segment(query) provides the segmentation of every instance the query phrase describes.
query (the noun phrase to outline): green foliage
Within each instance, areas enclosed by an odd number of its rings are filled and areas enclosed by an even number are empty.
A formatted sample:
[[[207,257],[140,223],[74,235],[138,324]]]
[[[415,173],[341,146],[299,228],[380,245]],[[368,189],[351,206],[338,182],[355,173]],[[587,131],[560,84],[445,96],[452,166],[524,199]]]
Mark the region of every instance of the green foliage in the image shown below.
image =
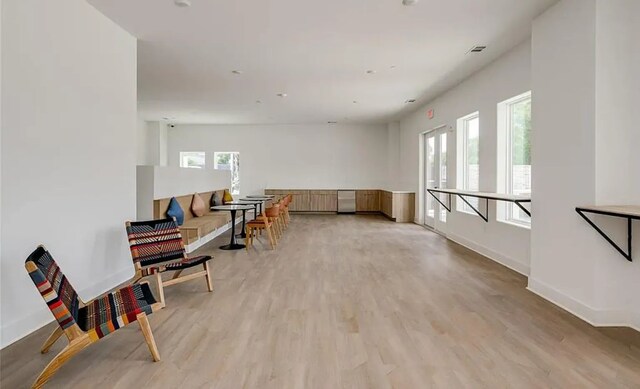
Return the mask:
[[[530,141],[531,125],[531,101],[529,98],[528,100],[512,105],[511,119],[513,128],[512,151],[512,161],[513,165],[531,165]]]

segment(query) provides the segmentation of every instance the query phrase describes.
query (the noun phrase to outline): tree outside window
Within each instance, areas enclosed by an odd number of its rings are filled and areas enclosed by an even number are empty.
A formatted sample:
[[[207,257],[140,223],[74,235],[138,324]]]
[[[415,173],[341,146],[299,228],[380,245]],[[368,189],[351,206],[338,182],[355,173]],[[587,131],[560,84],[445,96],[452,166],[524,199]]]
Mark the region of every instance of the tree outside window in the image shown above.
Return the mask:
[[[214,152],[214,169],[221,170],[229,170],[231,174],[230,193],[236,195],[240,193],[240,180],[239,173],[240,167],[239,156],[239,152]]]

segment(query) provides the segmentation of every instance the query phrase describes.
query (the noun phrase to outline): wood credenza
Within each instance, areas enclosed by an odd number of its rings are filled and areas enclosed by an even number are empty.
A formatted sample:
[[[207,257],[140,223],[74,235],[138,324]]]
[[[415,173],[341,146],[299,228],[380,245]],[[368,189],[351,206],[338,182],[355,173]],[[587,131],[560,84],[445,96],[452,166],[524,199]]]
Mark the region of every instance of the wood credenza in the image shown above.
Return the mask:
[[[374,189],[368,189],[366,190],[356,190],[356,212],[361,213],[380,213],[397,222],[411,222],[414,220],[415,208],[415,194],[411,192],[397,192]],[[292,212],[300,212],[333,213],[337,212],[337,194],[338,190],[320,190],[280,189],[266,189],[265,194],[280,196],[290,194],[294,197],[289,209]]]

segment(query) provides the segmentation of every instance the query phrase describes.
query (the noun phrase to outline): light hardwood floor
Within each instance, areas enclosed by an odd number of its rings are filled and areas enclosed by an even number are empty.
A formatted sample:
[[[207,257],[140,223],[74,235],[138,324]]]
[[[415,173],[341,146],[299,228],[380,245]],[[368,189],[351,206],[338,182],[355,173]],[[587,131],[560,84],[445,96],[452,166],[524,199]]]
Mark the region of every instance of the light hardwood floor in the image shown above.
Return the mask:
[[[640,387],[640,340],[637,332],[626,329],[596,329],[524,289],[526,278],[416,225],[392,223],[378,216],[293,215],[291,224],[274,252],[258,244],[255,251],[224,252],[217,249],[229,236],[220,237],[197,252],[213,254],[214,293],[208,293],[206,283],[195,281],[165,289],[167,307],[149,317],[162,361],[153,363],[137,325],[128,326],[82,352],[53,376],[48,388],[443,388]],[[1,351],[1,388],[27,388],[49,360],[63,347],[64,341],[58,342],[46,356],[38,352],[52,327],[45,328]]]

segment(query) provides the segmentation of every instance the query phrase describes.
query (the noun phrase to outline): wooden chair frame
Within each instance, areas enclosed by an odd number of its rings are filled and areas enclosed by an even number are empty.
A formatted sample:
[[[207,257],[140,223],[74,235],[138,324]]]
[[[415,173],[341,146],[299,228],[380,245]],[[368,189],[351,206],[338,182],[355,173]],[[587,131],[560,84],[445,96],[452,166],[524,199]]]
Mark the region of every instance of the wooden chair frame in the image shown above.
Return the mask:
[[[266,231],[272,251],[273,249],[274,251],[277,244],[274,234],[272,230],[273,223],[267,215],[265,209],[263,209],[262,214],[256,218],[256,220],[247,223],[245,229],[246,227],[246,248],[247,252],[253,245],[254,238],[257,238],[257,234],[255,230],[260,230],[260,233],[263,229]]]
[[[69,342],[46,366],[33,383],[32,388],[40,388],[69,360],[81,351],[99,340],[90,337],[88,333],[82,330],[74,320],[72,325],[64,329],[57,323],[54,330],[44,343],[41,349],[41,354],[46,354],[50,349],[63,334],[66,336]],[[160,361],[160,357],[146,313],[140,312],[136,317],[150,352],[154,361]],[[29,273],[39,270],[33,261],[25,262],[25,267]],[[85,307],[104,295],[102,295],[88,302],[84,302],[79,296],[77,297],[81,307]],[[152,311],[155,311],[161,308],[161,303],[156,303],[151,305]],[[45,248],[41,244],[39,247]]]
[[[142,266],[139,262],[134,260],[135,273],[134,282],[136,282],[147,276],[154,275],[160,301],[162,308],[166,305],[164,293],[164,287],[171,286],[197,278],[201,277],[205,277],[208,291],[213,293],[213,284],[211,274],[211,269],[208,261],[205,261],[202,265],[204,270],[182,276],[181,275],[184,269],[173,270],[167,268],[167,264],[179,262],[178,260],[168,261],[171,263],[164,263]],[[170,280],[162,280],[162,273],[172,271],[174,272]],[[127,220],[126,225],[128,231],[131,227],[131,222]],[[185,251],[184,255],[184,259],[188,259]]]

